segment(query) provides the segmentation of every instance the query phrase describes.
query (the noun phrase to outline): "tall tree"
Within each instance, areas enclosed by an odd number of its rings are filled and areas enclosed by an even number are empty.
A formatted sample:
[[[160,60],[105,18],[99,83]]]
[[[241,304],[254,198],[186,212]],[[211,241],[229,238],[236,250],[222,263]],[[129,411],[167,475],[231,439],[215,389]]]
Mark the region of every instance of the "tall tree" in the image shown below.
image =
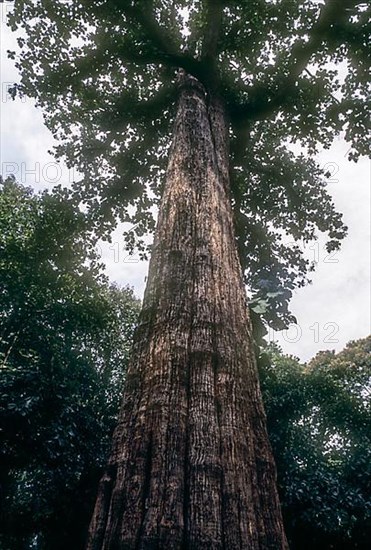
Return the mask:
[[[20,90],[34,96],[46,112],[46,122],[60,142],[56,152],[83,174],[73,190],[81,197],[99,231],[108,231],[119,218],[137,222],[137,235],[154,228],[152,206],[162,198],[146,290],[127,380],[123,403],[109,464],[100,486],[89,535],[88,550],[123,548],[183,548],[274,549],[287,547],[275,484],[275,470],[267,436],[243,281],[243,271],[256,298],[266,298],[266,317],[277,328],[291,320],[287,307],[293,288],[302,285],[311,267],[297,246],[285,246],[283,234],[305,243],[315,238],[317,228],[329,234],[328,250],[336,249],[346,230],[324,188],[324,174],[313,158],[318,141],[328,148],[335,134],[344,128],[353,148],[349,156],[355,159],[366,150],[367,42],[368,5],[358,0],[316,0],[182,1],[164,0],[72,2],[35,1],[19,1],[11,18],[12,28],[23,27],[28,37],[19,40],[22,51],[18,64],[23,74]],[[349,63],[349,71],[342,84],[330,63]],[[306,147],[308,155],[296,155],[287,147],[290,140]]]

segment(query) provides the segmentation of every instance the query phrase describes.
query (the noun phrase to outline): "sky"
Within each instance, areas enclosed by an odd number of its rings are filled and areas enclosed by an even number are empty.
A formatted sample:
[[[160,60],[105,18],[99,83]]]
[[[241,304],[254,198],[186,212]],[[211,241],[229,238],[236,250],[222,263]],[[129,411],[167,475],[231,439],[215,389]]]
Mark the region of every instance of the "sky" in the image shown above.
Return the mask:
[[[319,351],[326,349],[341,350],[348,341],[367,336],[371,331],[371,295],[370,291],[371,255],[371,192],[371,160],[362,157],[357,164],[347,161],[349,145],[340,137],[330,149],[319,152],[318,159],[321,166],[326,166],[331,175],[328,188],[338,210],[343,213],[345,223],[349,229],[348,237],[344,240],[341,250],[329,256],[324,249],[325,240],[321,239],[308,251],[317,264],[316,272],[312,276],[312,283],[303,289],[296,291],[291,304],[292,311],[299,323],[280,333],[269,331],[268,338],[277,341],[286,353],[297,356],[303,361],[307,361]],[[17,180],[38,190],[48,188],[58,183],[69,186],[75,175],[61,164],[57,164],[48,152],[55,142],[49,130],[44,126],[42,112],[35,108],[33,100],[27,98],[12,100],[8,94],[9,86],[18,81],[19,77],[12,61],[7,59],[6,49],[16,49],[15,38],[6,24],[6,13],[12,4],[0,3],[1,25],[0,50],[1,109],[0,128],[1,132],[0,153],[1,172],[3,177],[14,172]],[[142,298],[148,266],[147,262],[140,262],[136,256],[130,257],[125,250],[120,228],[113,235],[112,244],[102,245],[99,251],[107,266],[107,272],[112,281],[133,287],[137,296]]]

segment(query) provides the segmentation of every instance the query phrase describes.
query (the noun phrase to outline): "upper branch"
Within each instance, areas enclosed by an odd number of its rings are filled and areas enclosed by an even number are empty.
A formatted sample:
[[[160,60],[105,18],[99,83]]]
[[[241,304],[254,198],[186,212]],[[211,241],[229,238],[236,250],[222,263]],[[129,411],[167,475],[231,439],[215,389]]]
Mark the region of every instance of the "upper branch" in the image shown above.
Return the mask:
[[[221,29],[223,8],[223,0],[205,0],[206,16],[207,17],[202,48],[201,58],[210,62],[215,63],[218,42]]]
[[[92,75],[97,74],[100,70],[105,69],[112,60],[118,58],[123,62],[133,63],[139,65],[159,64],[176,69],[181,68],[207,86],[210,80],[209,73],[205,68],[206,63],[195,58],[188,52],[182,52],[164,27],[158,23],[151,8],[152,2],[149,2],[146,10],[138,4],[129,2],[123,3],[119,0],[110,0],[110,8],[114,8],[116,12],[124,15],[129,23],[140,29],[141,33],[141,39],[139,43],[126,39],[125,34],[121,36],[115,36],[104,33],[100,38],[95,49],[85,56],[77,59],[74,64],[65,63],[49,75],[49,81],[60,89],[64,89],[70,84],[78,85],[79,81]]]
[[[230,105],[230,112],[232,119],[238,120],[240,124],[245,120],[262,118],[274,112],[284,105],[287,101],[288,95],[295,85],[298,78],[309,62],[313,54],[317,51],[321,44],[329,38],[333,26],[346,19],[348,9],[358,4],[361,0],[327,0],[321,11],[318,19],[310,31],[308,41],[299,40],[294,45],[291,52],[289,73],[272,87],[276,90],[272,93],[269,88],[258,84],[250,90],[248,101],[242,105],[235,102]]]
[[[140,25],[146,38],[153,48],[151,52],[144,54],[133,52],[130,55],[132,59],[138,63],[161,63],[176,68],[182,68],[187,72],[191,74],[207,86],[207,71],[205,71],[205,64],[196,59],[186,52],[181,52],[165,29],[159,25],[155,18],[154,13],[142,10],[136,4],[122,8],[122,12],[126,15],[127,18]],[[128,54],[126,51],[126,59]]]

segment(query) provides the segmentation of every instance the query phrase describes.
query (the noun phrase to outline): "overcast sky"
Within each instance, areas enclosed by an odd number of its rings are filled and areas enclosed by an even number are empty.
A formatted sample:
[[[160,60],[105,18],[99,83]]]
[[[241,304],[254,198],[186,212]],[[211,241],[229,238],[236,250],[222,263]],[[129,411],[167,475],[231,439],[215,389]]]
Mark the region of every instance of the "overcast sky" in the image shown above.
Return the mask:
[[[369,159],[363,158],[355,165],[346,159],[349,145],[339,138],[331,149],[320,153],[319,161],[322,166],[326,164],[332,174],[329,190],[334,199],[337,209],[343,213],[345,222],[349,229],[349,234],[343,243],[342,250],[329,257],[323,248],[324,242],[320,240],[309,252],[318,263],[317,269],[312,278],[312,284],[296,293],[292,301],[292,311],[299,322],[284,333],[269,334],[272,339],[278,340],[286,353],[296,355],[305,361],[311,358],[317,351],[325,349],[341,350],[349,340],[365,337],[370,333],[371,317],[370,273],[371,269],[370,230],[371,214],[370,210],[371,198],[370,193],[371,165]],[[47,151],[53,147],[53,138],[43,123],[42,113],[36,109],[30,99],[12,101],[7,94],[8,87],[19,79],[12,62],[6,58],[6,50],[17,48],[11,32],[5,25],[5,11],[10,7],[1,2],[1,146],[0,159],[2,176],[13,172],[18,180],[37,189],[49,187],[56,183],[67,184],[74,178],[63,166],[57,165]],[[148,265],[128,256],[123,247],[123,241],[118,230],[112,244],[102,250],[110,278],[120,284],[133,286],[137,296],[142,297]]]

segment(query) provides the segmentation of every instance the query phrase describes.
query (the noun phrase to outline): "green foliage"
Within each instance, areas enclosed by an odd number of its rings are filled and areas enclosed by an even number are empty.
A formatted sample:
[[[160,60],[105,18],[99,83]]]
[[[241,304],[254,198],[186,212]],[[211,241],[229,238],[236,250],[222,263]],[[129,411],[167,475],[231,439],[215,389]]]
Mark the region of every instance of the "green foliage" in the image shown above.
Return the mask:
[[[340,353],[321,352],[307,365],[301,365],[296,358],[284,356],[277,347],[270,347],[260,358],[261,381],[268,422],[268,428],[278,470],[278,479],[287,533],[293,550],[309,550],[313,548],[354,550],[368,547],[371,534],[371,400],[371,336],[365,339],[352,342]]]
[[[16,61],[23,77],[19,91],[34,97],[44,109],[46,123],[60,143],[56,150],[57,157],[63,157],[83,175],[73,190],[89,211],[91,222],[101,234],[110,232],[118,218],[136,223],[138,238],[154,228],[153,209],[160,197],[173,124],[179,66],[198,78],[211,94],[216,93],[223,97],[231,124],[231,153],[232,201],[235,209],[238,246],[247,281],[257,301],[271,294],[264,316],[274,328],[281,328],[291,321],[287,306],[294,289],[305,284],[313,267],[303,254],[302,246],[316,239],[319,231],[327,234],[329,251],[337,249],[346,229],[326,190],[327,175],[314,159],[319,143],[328,148],[341,130],[351,145],[349,157],[354,160],[368,152],[368,24],[370,9],[368,3],[357,0],[254,0],[236,2],[232,0],[134,0],[78,1],[18,0],[10,19],[11,28],[26,31],[19,40],[21,52]],[[307,155],[294,154],[288,147],[290,142],[304,146]]]
[[[9,178],[0,184],[0,380],[2,390],[0,395],[1,513],[3,535],[0,541],[1,549],[31,548],[31,540],[38,534],[38,548],[60,549],[81,547],[94,499],[94,492],[102,467],[105,462],[116,417],[132,334],[139,306],[130,289],[120,289],[110,285],[101,274],[99,263],[91,248],[85,217],[61,189],[38,195]]]

